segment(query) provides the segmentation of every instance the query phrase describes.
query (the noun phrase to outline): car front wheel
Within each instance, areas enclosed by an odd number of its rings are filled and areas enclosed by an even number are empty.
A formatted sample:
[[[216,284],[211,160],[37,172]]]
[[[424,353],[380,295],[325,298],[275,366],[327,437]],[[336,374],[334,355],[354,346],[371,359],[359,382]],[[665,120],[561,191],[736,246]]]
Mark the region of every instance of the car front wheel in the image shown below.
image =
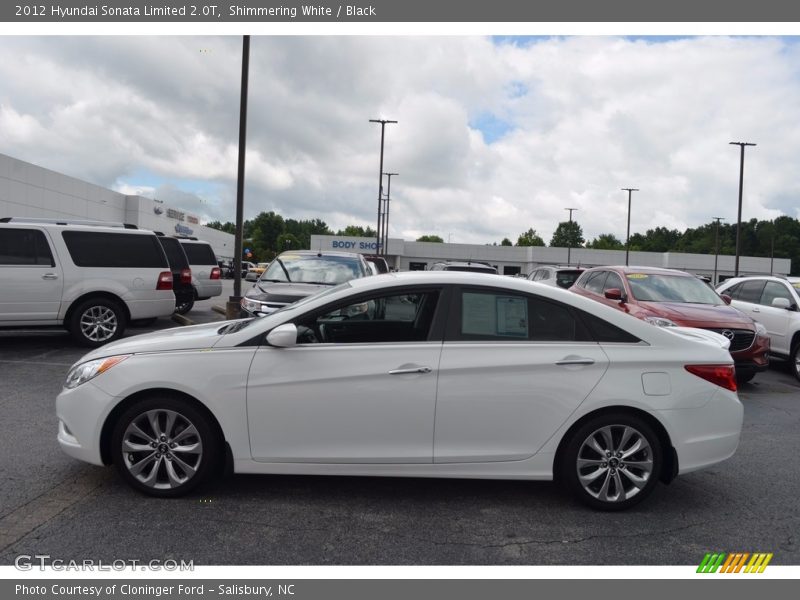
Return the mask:
[[[792,374],[800,381],[800,342],[797,342],[792,350],[790,362],[790,366]]]
[[[560,478],[580,501],[596,509],[611,511],[626,509],[642,501],[652,492],[658,481],[662,463],[662,453],[659,439],[647,423],[635,415],[622,413],[597,416],[589,420],[573,433],[563,454],[559,474]]]
[[[117,422],[112,437],[112,450],[114,462],[123,479],[134,488],[148,495],[160,497],[176,497],[186,494],[209,478],[219,455],[219,441],[208,418],[188,401],[170,397],[152,397],[134,405],[125,411]]]

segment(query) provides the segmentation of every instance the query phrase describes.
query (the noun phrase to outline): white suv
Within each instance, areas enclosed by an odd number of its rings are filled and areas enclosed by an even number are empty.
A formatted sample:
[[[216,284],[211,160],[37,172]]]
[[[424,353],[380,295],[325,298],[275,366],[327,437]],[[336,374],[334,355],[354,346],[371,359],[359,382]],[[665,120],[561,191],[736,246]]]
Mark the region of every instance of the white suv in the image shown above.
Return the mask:
[[[195,300],[202,300],[221,295],[222,291],[221,272],[217,259],[210,244],[195,238],[178,238],[188,259],[192,275],[192,285],[194,289]]]
[[[732,305],[765,326],[771,341],[771,353],[780,358],[790,360],[793,374],[800,380],[800,283],[790,281],[784,278],[768,276],[729,278],[717,288],[717,292],[731,298]]]
[[[109,223],[36,219],[1,218],[0,226],[0,328],[13,328],[37,326],[58,326],[67,328],[78,342],[88,346],[99,346],[122,336],[129,321],[171,315],[175,307],[171,273],[163,250],[154,232]]]

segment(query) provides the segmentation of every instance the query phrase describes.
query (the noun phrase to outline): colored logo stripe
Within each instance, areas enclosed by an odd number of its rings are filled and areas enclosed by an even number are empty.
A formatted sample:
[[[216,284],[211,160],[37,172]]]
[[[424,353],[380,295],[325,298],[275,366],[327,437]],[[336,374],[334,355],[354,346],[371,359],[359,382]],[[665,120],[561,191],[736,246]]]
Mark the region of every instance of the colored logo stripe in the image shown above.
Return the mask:
[[[752,554],[739,552],[730,554],[722,553],[706,553],[696,571],[699,573],[715,573],[719,570],[720,573],[739,573],[744,569],[743,573],[763,573],[773,556],[773,553],[756,553]]]

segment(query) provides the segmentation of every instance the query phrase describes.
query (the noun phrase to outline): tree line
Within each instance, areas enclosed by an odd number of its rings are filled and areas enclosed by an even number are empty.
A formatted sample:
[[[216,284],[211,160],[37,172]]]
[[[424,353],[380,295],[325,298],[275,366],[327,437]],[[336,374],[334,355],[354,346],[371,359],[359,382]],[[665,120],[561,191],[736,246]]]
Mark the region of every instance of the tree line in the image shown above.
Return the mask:
[[[375,229],[353,224],[335,232],[321,219],[305,220],[286,219],[271,211],[261,213],[253,219],[245,221],[243,228],[244,248],[250,249],[250,255],[242,258],[254,261],[268,261],[284,250],[309,249],[311,235],[336,235],[352,237],[376,237]],[[639,251],[714,254],[717,248],[720,255],[735,255],[736,224],[712,222],[695,228],[688,228],[684,231],[662,227],[650,228],[644,233],[633,233],[630,237],[630,251]],[[782,216],[770,221],[752,219],[742,223],[740,235],[740,255],[762,257],[789,258],[792,262],[792,274],[800,274],[800,221],[787,216]],[[500,241],[501,246],[540,246],[624,250],[626,244],[611,233],[601,234],[589,241],[584,239],[583,230],[576,220],[558,223],[548,245],[533,227],[518,235],[516,243],[507,237]],[[214,221],[205,225],[232,234],[236,231],[234,223]],[[442,243],[443,239],[437,235],[422,235],[416,241]]]

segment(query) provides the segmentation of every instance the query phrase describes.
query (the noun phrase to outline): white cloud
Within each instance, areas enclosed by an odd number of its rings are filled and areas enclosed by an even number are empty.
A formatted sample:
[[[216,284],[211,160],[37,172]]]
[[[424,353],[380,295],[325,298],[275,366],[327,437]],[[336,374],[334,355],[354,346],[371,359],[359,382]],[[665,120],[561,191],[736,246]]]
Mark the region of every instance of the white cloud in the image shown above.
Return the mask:
[[[712,216],[736,217],[739,153],[730,141],[757,142],[746,154],[744,218],[798,215],[799,184],[793,161],[800,150],[800,45],[788,39],[709,37],[657,42],[608,37],[548,38],[526,46],[498,45],[484,37],[273,37],[253,38],[249,94],[246,215],[272,209],[290,218],[321,218],[334,228],[375,222],[380,128],[368,119],[387,118],[399,121],[386,127],[384,170],[401,173],[392,182],[391,235],[432,233],[463,242],[492,243],[534,227],[547,241],[570,205],[588,240],[605,232],[624,238],[628,205],[624,187],[641,188],[632,198],[632,232],[663,225],[680,229],[708,223]],[[234,37],[0,37],[0,81],[0,152],[109,187],[154,190],[216,219],[233,220],[237,161],[240,45]],[[481,115],[490,115],[508,129],[492,144],[473,125]]]

